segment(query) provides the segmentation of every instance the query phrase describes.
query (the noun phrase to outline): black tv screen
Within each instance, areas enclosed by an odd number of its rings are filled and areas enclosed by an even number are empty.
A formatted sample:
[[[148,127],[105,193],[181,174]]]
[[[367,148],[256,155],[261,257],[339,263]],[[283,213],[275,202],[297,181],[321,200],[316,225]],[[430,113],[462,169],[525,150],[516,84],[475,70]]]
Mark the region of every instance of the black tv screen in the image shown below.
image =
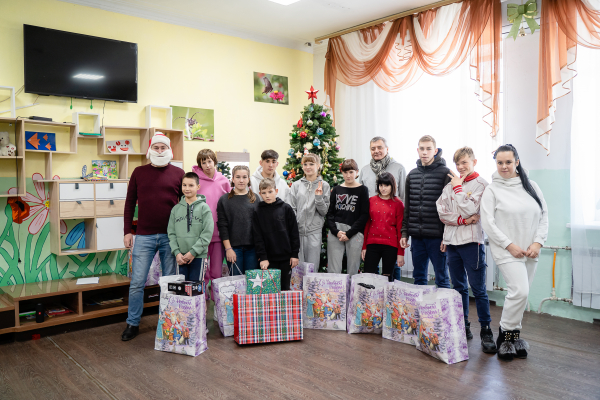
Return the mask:
[[[25,92],[43,95],[48,95],[127,102],[137,102],[137,44],[67,32],[29,25],[24,25],[24,62]]]

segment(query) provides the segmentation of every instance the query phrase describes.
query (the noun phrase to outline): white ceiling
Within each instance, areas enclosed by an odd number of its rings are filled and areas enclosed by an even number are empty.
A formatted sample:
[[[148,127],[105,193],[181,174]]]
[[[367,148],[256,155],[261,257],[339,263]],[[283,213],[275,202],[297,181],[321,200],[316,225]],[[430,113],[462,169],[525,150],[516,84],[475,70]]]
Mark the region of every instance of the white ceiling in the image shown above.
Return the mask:
[[[67,2],[150,19],[248,39],[260,42],[312,52],[310,47],[305,46],[305,42],[314,42],[314,38],[400,12],[436,2],[435,0],[301,0],[296,3],[285,6],[265,0],[104,0],[60,0]]]

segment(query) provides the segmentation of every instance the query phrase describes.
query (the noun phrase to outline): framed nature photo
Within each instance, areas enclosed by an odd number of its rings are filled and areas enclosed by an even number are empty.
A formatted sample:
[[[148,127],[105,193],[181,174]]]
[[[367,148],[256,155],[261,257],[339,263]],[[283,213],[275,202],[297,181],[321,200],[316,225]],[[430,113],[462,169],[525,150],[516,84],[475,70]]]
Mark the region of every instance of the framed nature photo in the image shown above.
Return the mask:
[[[215,134],[214,129],[214,110],[210,109],[193,108],[189,107],[171,106],[172,108],[173,117],[172,128],[175,129],[183,130],[185,140],[206,141],[213,142]]]
[[[269,74],[257,72],[254,72],[254,101],[257,102],[280,104],[289,105],[288,78],[283,76]]]

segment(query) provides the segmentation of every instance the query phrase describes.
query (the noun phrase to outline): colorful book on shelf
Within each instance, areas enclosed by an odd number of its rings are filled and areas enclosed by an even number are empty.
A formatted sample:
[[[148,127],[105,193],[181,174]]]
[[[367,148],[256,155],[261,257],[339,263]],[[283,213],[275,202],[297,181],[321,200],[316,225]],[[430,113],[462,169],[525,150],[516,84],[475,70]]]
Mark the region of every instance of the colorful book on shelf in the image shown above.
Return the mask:
[[[34,310],[30,311],[20,312],[19,315],[20,317],[24,317],[32,315],[35,316],[36,311]]]
[[[58,306],[53,306],[47,309],[46,310],[46,314],[50,317],[58,315],[62,315],[70,313],[74,312],[73,311],[63,306],[57,305]]]
[[[94,178],[99,178],[116,179],[118,178],[117,167],[117,162],[112,160],[92,160],[92,173]]]

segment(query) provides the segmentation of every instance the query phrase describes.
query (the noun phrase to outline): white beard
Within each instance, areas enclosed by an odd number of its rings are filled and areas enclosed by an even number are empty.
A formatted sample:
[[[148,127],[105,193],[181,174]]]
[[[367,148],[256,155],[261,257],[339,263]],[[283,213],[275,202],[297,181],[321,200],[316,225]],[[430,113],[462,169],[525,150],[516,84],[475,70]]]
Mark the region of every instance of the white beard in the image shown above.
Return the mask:
[[[149,157],[152,164],[156,166],[161,167],[165,166],[171,161],[173,157],[172,153],[170,149],[163,152],[164,153],[159,153],[156,151],[150,149],[149,152]]]

